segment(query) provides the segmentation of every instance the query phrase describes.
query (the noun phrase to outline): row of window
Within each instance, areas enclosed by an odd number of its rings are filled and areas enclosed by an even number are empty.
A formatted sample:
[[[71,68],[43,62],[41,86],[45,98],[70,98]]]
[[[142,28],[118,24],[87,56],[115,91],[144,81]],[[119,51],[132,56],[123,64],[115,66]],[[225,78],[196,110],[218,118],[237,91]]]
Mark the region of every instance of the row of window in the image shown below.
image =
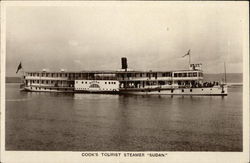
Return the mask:
[[[56,89],[48,88],[34,87],[30,87],[32,91],[33,89],[38,90],[59,90],[59,89],[59,88]],[[61,89],[60,90],[68,91],[67,90],[69,89],[64,88],[66,89]]]
[[[105,84],[116,84],[116,82],[105,82]]]
[[[116,82],[105,82],[105,84],[116,84]],[[89,83],[90,84],[92,82],[86,82],[88,81],[83,82],[82,80],[81,84],[88,84]],[[76,84],[78,84],[78,81],[76,81]],[[99,83],[99,82],[98,81],[98,83]]]
[[[108,91],[118,91],[115,89],[106,89],[104,88],[99,90]],[[89,90],[89,88],[74,88],[77,90]]]
[[[62,84],[65,83],[63,84],[67,84],[67,81],[63,82],[64,81],[56,81],[42,80],[30,80],[30,83],[33,84],[56,84],[54,83]]]
[[[172,94],[174,90],[171,90],[171,92]],[[184,92],[184,89],[182,89],[182,92]],[[190,92],[192,92],[192,89],[190,89]],[[213,88],[209,89],[212,90],[212,89]],[[204,90],[202,89],[201,89],[202,91]]]
[[[64,74],[60,73],[59,74],[57,73],[28,73],[29,76],[40,77],[68,77],[69,75],[70,74],[62,73]]]
[[[96,77],[94,76],[101,77],[103,76],[99,76],[94,73],[88,73],[90,74],[86,73],[27,73],[28,76],[41,77],[74,77],[72,78],[77,77],[94,77],[92,78]],[[113,74],[113,76],[106,76],[109,77],[113,77],[117,74]]]
[[[175,72],[174,77],[197,77],[197,73],[195,72],[193,73],[176,73]],[[198,74],[199,77],[203,77],[203,75],[200,71]]]
[[[94,74],[90,74],[72,73],[28,73],[29,76],[42,77],[71,77],[75,78],[80,77],[93,77],[93,78],[98,75]],[[154,77],[172,77],[172,72],[166,72],[164,73],[133,73],[121,74],[117,74],[119,78],[120,77]],[[197,73],[195,72],[193,73],[174,73],[174,77],[196,77],[197,75]],[[202,76],[204,75],[200,72],[198,73],[199,75],[197,76]],[[114,77],[117,75],[115,74],[114,73],[112,77]]]

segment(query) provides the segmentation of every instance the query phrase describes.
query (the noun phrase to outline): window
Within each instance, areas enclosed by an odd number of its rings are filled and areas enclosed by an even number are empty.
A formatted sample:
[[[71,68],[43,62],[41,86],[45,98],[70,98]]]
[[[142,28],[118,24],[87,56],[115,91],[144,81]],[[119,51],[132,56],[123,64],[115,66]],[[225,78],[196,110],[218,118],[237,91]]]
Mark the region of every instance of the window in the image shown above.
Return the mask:
[[[83,84],[84,84],[83,80],[82,83]]]
[[[182,92],[184,92],[184,89],[182,89]]]
[[[190,89],[190,92],[192,92],[192,89]]]
[[[101,87],[97,84],[92,84],[91,83],[90,88],[99,88]]]

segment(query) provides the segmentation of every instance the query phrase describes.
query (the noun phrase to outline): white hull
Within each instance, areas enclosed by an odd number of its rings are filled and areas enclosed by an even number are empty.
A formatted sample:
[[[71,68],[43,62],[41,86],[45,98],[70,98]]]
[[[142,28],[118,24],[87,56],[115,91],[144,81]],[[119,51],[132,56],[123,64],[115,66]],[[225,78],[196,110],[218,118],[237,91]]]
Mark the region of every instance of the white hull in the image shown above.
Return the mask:
[[[148,90],[142,91],[124,91],[121,93],[128,94],[135,94],[158,95],[197,95],[212,96],[216,95],[220,96],[224,96],[227,95],[227,87],[224,87],[222,92],[222,88],[220,87],[213,87],[211,88],[179,88],[171,90],[154,90],[146,91]]]
[[[101,91],[88,91],[80,92],[77,90],[70,90],[64,91],[66,90],[46,89],[43,88],[39,89],[32,89],[29,87],[25,87],[26,92],[27,91],[42,92],[69,92],[88,93],[103,93],[122,94],[126,94],[145,95],[190,95],[216,96],[226,96],[227,94],[227,88],[225,85],[224,88],[220,87],[213,87],[193,88],[185,88],[165,89],[155,89],[133,90],[129,90],[111,91],[107,92]]]

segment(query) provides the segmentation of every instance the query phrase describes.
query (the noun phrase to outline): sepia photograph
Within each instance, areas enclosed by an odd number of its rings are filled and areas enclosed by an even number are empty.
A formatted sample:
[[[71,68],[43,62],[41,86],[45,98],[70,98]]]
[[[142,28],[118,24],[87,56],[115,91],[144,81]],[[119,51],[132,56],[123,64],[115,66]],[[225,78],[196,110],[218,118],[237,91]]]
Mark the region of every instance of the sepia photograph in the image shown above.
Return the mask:
[[[179,158],[175,162],[184,162],[189,160],[181,160],[181,152],[209,154],[217,156],[208,160],[199,159],[199,162],[217,162],[221,153],[227,159],[234,158],[230,161],[249,162],[249,92],[248,37],[249,33],[248,24],[248,2],[204,2],[194,1],[182,2],[102,1],[62,2],[31,2],[21,3],[9,2],[1,3],[1,150],[2,162],[27,162],[22,160],[15,159],[11,161],[10,154],[14,154],[16,158],[23,157],[17,152],[28,152],[31,156],[33,152],[45,153],[57,152],[76,154],[79,161],[86,162],[90,159],[112,158],[120,160],[125,157],[145,159],[149,158],[155,161],[173,161],[172,155]],[[31,158],[30,162],[34,162],[34,154]],[[70,159],[72,163],[75,156]]]

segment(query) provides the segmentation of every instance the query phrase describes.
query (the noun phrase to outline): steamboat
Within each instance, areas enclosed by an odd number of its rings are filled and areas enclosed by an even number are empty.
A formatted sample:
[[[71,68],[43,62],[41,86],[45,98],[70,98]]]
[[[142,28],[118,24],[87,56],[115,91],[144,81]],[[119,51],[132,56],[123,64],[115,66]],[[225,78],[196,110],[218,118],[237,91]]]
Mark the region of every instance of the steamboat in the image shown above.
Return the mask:
[[[86,93],[97,93],[120,94],[125,94],[168,95],[191,95],[220,96],[227,96],[227,86],[226,82],[207,82],[203,81],[203,75],[202,64],[189,64],[189,69],[185,70],[167,71],[136,71],[128,69],[127,62],[127,58],[123,57],[121,59],[122,69],[115,71],[88,71],[70,72],[62,70],[60,72],[36,71],[23,72],[21,90],[25,91],[44,92],[63,92]],[[18,70],[23,67],[19,66]]]

